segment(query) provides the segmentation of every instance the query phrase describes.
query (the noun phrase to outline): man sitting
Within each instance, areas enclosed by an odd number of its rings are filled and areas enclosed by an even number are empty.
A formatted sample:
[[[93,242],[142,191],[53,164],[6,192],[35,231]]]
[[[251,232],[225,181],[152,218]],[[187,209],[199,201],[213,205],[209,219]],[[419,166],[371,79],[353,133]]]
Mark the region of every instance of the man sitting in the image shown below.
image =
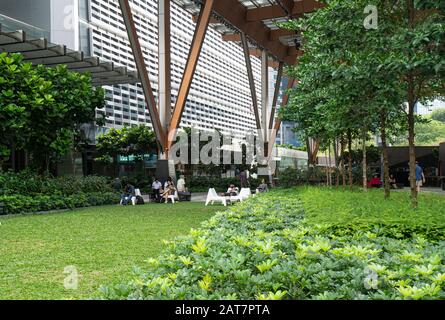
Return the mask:
[[[124,193],[121,195],[121,199],[120,204],[123,205],[127,205],[135,195],[135,187],[129,183],[127,183],[125,187]]]
[[[161,198],[161,193],[162,183],[156,178],[158,177],[154,177],[152,185],[152,194],[153,198],[156,202],[160,202]]]

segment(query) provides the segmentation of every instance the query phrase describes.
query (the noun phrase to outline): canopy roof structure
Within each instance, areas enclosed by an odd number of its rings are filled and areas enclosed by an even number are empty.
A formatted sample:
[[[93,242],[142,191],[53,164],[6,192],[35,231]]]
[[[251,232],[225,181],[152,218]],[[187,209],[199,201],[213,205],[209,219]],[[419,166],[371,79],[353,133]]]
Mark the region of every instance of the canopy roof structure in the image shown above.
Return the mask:
[[[312,0],[158,0],[158,42],[159,66],[158,101],[155,100],[133,16],[130,0],[118,0],[128,37],[140,78],[152,124],[161,149],[161,158],[167,159],[179,127],[203,44],[209,25],[221,33],[223,41],[234,41],[240,44],[244,54],[258,136],[264,144],[265,155],[271,155],[281,120],[275,116],[283,75],[284,65],[294,65],[301,54],[299,36],[296,31],[280,29],[277,22],[295,18],[323,7],[318,1]],[[170,5],[172,1],[191,14],[196,25],[187,60],[175,103],[171,106],[171,72]],[[250,55],[261,57],[261,97],[257,96]],[[271,65],[278,70],[273,99],[270,107],[268,93],[268,69]],[[287,92],[282,99],[281,107],[285,107],[289,99]],[[295,84],[295,80],[288,78],[288,90]]]
[[[257,48],[261,50],[266,50],[274,60],[288,64],[294,64],[298,56],[302,53],[299,49],[300,43],[300,36],[294,31],[290,30],[280,29],[277,23],[300,17],[305,13],[312,12],[323,7],[323,4],[314,0],[226,0],[222,1],[215,1],[213,8],[213,15],[210,21],[211,26],[221,33],[224,41],[236,41],[241,43],[240,33],[244,33],[253,48]],[[172,0],[177,4],[192,14],[196,22],[200,9],[200,5],[206,0]]]
[[[97,57],[86,57],[82,51],[76,51],[68,49],[63,45],[59,45],[51,43],[45,38],[28,39],[26,32],[21,30],[13,31],[2,30],[2,26],[0,24],[0,52],[19,53],[23,55],[25,62],[29,62],[35,65],[41,64],[49,67],[53,67],[60,64],[65,64],[70,71],[82,73],[90,72],[92,79],[92,85],[97,86],[130,83],[135,83],[140,82],[137,71],[130,71],[125,67],[117,66],[112,62],[104,61]]]

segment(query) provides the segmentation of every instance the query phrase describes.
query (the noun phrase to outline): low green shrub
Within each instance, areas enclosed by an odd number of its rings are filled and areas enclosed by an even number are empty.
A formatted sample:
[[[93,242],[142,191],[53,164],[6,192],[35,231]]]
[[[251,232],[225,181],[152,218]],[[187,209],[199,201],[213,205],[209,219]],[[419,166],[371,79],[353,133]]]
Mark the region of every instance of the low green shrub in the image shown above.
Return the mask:
[[[376,227],[370,230],[357,228],[352,231],[332,233],[331,225],[306,219],[302,201],[298,197],[298,190],[278,190],[257,196],[217,214],[197,230],[192,230],[189,235],[168,243],[167,247],[159,258],[147,260],[147,265],[137,269],[134,279],[127,283],[102,288],[101,298],[110,299],[364,299],[445,299],[445,243],[440,237],[428,239],[421,228],[417,234],[399,237]]]
[[[39,195],[37,194],[52,195],[56,194],[61,195],[69,195],[76,194],[80,192],[88,193],[97,192],[112,192],[111,186],[105,177],[92,176],[82,177],[67,176],[55,178],[51,176],[39,175],[29,170],[25,170],[18,173],[8,172],[0,174],[0,195]]]
[[[13,214],[28,213],[61,209],[72,209],[76,208],[101,205],[114,204],[118,203],[120,199],[118,194],[111,192],[93,192],[91,193],[79,193],[65,196],[61,195],[38,195],[32,196],[18,195],[0,196],[0,203],[4,203],[4,210],[3,214]]]

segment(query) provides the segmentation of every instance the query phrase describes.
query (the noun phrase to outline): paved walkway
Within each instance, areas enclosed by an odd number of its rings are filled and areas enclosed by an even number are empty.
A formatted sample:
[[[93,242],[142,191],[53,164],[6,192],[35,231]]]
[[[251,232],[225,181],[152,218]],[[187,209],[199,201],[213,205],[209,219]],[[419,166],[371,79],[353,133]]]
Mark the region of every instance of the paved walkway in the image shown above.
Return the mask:
[[[192,193],[191,202],[205,202],[207,195],[206,191],[205,193]],[[146,203],[150,201],[149,200],[150,196],[146,194],[141,195]]]
[[[440,188],[424,187],[422,187],[421,192],[431,193],[440,194],[445,196],[445,191]],[[398,189],[397,191],[407,191],[406,192],[410,191],[410,188],[406,187],[402,189]],[[397,190],[390,190],[392,191],[396,191]]]

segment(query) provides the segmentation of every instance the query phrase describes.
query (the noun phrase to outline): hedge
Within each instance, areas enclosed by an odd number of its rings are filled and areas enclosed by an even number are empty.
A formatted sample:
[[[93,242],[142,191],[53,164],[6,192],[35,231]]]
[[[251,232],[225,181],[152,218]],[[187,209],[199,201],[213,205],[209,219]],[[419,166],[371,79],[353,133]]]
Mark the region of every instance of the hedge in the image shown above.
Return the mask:
[[[13,214],[28,213],[61,209],[71,209],[83,207],[113,204],[117,204],[120,198],[118,194],[110,192],[94,192],[92,193],[79,193],[65,196],[55,195],[46,195],[26,196],[22,195],[0,196],[0,203],[3,203],[4,207],[4,212],[0,214]]]
[[[0,195],[55,195],[72,195],[81,192],[87,193],[102,192],[113,192],[111,186],[108,182],[107,178],[98,176],[76,177],[72,176],[56,177],[56,178],[46,175],[39,175],[29,170],[25,170],[18,173],[11,172],[1,173],[0,176]]]
[[[199,229],[191,231],[190,235],[171,241],[158,259],[150,258],[142,268],[138,268],[132,280],[122,284],[103,287],[99,298],[112,299],[280,299],[444,299],[445,269],[445,242],[433,239],[428,239],[421,234],[402,239],[390,234],[381,232],[381,228],[369,230],[332,234],[327,226],[307,223],[303,206],[297,195],[297,191],[279,190],[256,196],[223,212],[218,213]]]

